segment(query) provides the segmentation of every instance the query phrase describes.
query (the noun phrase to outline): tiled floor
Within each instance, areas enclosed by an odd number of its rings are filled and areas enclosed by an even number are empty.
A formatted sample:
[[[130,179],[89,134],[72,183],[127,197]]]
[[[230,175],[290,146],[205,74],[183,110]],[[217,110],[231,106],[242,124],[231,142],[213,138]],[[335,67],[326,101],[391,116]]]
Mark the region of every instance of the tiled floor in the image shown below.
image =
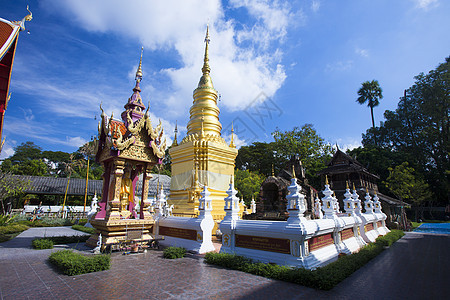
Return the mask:
[[[322,298],[345,299],[435,299],[443,298],[450,293],[449,283],[450,277],[450,235],[440,236],[409,233],[401,240],[329,292],[319,291],[301,286],[225,269],[205,264],[200,256],[190,255],[182,259],[172,260],[162,259],[162,251],[150,251],[144,254],[129,255],[125,256],[118,253],[112,256],[112,266],[110,270],[76,276],[65,276],[54,270],[46,260],[52,250],[30,250],[32,235],[39,235],[39,231],[27,232],[13,240],[0,245],[0,299],[7,299],[278,299]],[[87,251],[85,247],[79,246],[80,250]]]

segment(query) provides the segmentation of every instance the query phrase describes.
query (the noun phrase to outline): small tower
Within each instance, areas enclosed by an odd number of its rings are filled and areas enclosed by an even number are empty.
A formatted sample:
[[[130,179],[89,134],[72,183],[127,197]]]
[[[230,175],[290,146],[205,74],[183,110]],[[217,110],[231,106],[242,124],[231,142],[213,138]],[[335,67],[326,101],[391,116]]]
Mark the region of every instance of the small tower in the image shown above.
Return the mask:
[[[238,214],[240,209],[239,204],[239,198],[236,196],[237,192],[234,187],[233,178],[231,175],[230,180],[229,189],[225,192],[229,195],[223,200],[225,201],[225,205],[224,209],[226,214],[225,218],[234,220],[238,220],[239,218]]]
[[[252,196],[251,205],[251,212],[252,214],[256,213],[256,203],[254,197],[255,196]]]
[[[371,214],[373,214],[374,211],[373,206],[373,201],[370,199],[372,199],[369,193],[368,188],[366,188],[365,205],[365,207],[366,213]]]
[[[375,193],[375,194],[373,198],[373,202],[374,208],[375,213],[382,213],[382,211],[381,202],[380,202],[376,192]]]
[[[352,197],[354,202],[355,212],[356,215],[360,216],[362,212],[361,201],[359,198],[359,194],[358,196],[357,192],[355,188],[355,186],[353,183],[353,190]]]
[[[343,200],[344,204],[344,209],[348,216],[355,216],[355,210],[354,201],[352,197],[348,183],[348,180],[346,183],[346,191],[344,195],[345,199]]]
[[[174,139],[172,145],[173,146],[171,147],[176,146],[178,145],[177,138],[178,129],[177,128],[177,120],[176,123],[174,131]]]
[[[325,196],[326,197],[322,198],[323,205],[324,217],[327,219],[332,219],[336,217],[335,201],[333,197],[331,196],[333,192],[330,188],[328,181],[328,177],[326,176],[325,188],[323,192],[322,192]]]
[[[315,210],[315,214],[316,218],[321,219],[323,219],[323,215],[321,202],[319,198],[317,197],[316,197],[314,206]]]
[[[287,221],[288,223],[301,218],[304,217],[304,213],[306,210],[305,196],[301,192],[302,187],[297,184],[297,179],[295,176],[294,166],[293,169],[293,176],[291,180],[291,184],[288,187],[289,193],[286,197],[288,203],[287,208],[287,212],[289,213],[289,217]]]

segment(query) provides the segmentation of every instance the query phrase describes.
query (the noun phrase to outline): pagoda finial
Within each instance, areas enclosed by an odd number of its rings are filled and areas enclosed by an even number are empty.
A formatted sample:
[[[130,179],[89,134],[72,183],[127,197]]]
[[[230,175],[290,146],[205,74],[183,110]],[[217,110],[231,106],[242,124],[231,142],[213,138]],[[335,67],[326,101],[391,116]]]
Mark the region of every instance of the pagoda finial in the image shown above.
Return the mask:
[[[357,190],[355,188],[355,184],[353,182],[353,190]]]
[[[141,51],[140,60],[138,68],[136,72],[135,80],[138,82],[140,82],[141,81],[143,76],[142,69],[142,61],[143,51],[144,47],[141,47]]]
[[[326,176],[325,185],[329,185],[328,178],[327,174]]]
[[[233,123],[232,121],[231,132],[231,141],[229,147],[233,148],[237,148],[236,147],[234,143],[234,132]]]
[[[174,131],[174,140],[172,144],[172,146],[176,146],[178,145],[177,140],[177,131],[178,133],[177,124],[177,120],[176,123]]]
[[[346,183],[346,189],[349,189],[349,185],[347,180]]]
[[[293,164],[292,167],[292,178],[296,178],[295,169]]]
[[[272,163],[272,177],[276,177],[274,175],[274,166]]]
[[[204,63],[202,69],[203,75],[209,74],[210,73],[209,58],[209,44],[210,40],[209,31],[209,25],[208,23],[207,27],[205,39],[205,46]]]

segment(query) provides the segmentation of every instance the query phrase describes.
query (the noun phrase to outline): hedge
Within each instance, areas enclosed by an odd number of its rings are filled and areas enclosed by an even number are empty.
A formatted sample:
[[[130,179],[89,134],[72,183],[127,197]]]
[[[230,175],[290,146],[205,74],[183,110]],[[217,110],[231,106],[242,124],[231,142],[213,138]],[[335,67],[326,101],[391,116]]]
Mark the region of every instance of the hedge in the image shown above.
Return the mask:
[[[90,235],[82,235],[78,236],[76,235],[74,236],[61,236],[47,237],[34,239],[32,243],[34,249],[52,249],[54,244],[55,245],[64,244],[76,243],[85,242],[89,239]],[[40,245],[45,245],[50,244],[45,241],[48,241],[52,242],[52,247],[48,248],[38,248],[42,246]]]
[[[49,256],[49,261],[59,269],[63,273],[70,276],[94,272],[106,270],[110,268],[110,255],[95,255],[87,256],[73,252],[72,250],[61,250],[53,253]]]
[[[265,277],[291,282],[318,289],[329,290],[360,268],[383,251],[387,247],[391,245],[404,235],[403,231],[397,230],[393,230],[385,236],[378,237],[375,242],[367,245],[354,254],[341,257],[336,261],[315,270],[309,270],[301,268],[292,268],[285,266],[255,262],[248,258],[231,254],[217,253],[207,253],[205,257],[206,263],[217,265]]]
[[[168,247],[164,249],[163,253],[163,257],[168,259],[172,259],[181,258],[185,256],[186,250],[185,248],[179,247]]]

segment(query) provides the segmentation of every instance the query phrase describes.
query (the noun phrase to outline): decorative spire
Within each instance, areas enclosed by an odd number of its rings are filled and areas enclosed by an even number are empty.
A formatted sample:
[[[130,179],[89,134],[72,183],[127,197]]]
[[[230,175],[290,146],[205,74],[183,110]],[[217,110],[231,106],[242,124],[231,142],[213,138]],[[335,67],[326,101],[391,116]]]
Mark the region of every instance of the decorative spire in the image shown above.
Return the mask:
[[[327,174],[326,176],[325,185],[329,185],[328,178]]]
[[[203,76],[204,75],[209,75],[210,71],[209,60],[209,44],[210,40],[209,31],[209,25],[208,23],[207,27],[205,39],[205,46],[204,63],[202,69]]]
[[[349,189],[349,185],[347,180],[346,183],[346,189]]]
[[[237,148],[236,147],[234,143],[234,132],[233,123],[232,121],[231,132],[231,141],[229,147],[233,148]]]
[[[274,166],[272,163],[272,177],[275,177],[274,172]]]
[[[293,164],[292,167],[292,178],[296,178],[295,169]]]
[[[209,56],[209,26],[206,31],[205,44],[205,52],[204,63],[202,69],[202,74],[197,87],[194,91],[193,97],[194,99],[193,104],[190,109],[190,119],[187,125],[187,136],[195,134],[198,136],[200,133],[203,121],[202,118],[204,116],[202,110],[204,109],[206,113],[205,117],[206,121],[203,125],[205,133],[210,136],[221,136],[222,125],[219,121],[219,116],[220,110],[217,105],[218,93],[214,88],[210,75]]]
[[[177,140],[177,133],[178,131],[177,126],[177,122],[176,120],[176,124],[174,132],[174,140],[172,144],[172,146],[176,146],[178,145]]]
[[[143,49],[144,49],[143,46],[141,49],[141,53],[140,60],[138,68],[136,72],[135,80],[138,82],[140,82],[141,81],[143,76],[142,69],[142,63]]]

